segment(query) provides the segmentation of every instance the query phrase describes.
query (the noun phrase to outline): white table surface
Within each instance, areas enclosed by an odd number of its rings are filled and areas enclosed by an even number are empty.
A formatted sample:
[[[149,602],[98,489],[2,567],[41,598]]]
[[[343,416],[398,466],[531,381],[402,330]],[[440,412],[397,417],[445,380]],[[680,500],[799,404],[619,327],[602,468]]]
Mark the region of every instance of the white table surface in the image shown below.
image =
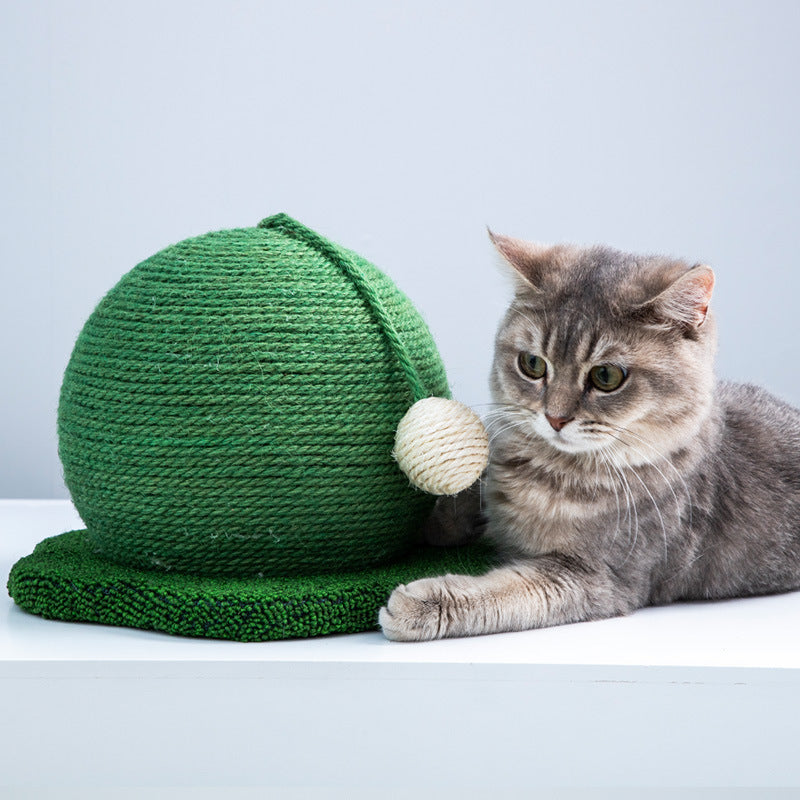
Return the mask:
[[[642,610],[628,617],[527,632],[416,644],[392,643],[377,632],[281,642],[245,643],[182,638],[147,631],[43,620],[18,609],[5,593],[0,610],[0,707],[13,724],[0,729],[0,786],[203,786],[338,787],[349,792],[376,786],[507,788],[526,786],[800,786],[800,635],[800,593],[711,603],[691,603]],[[69,501],[0,501],[0,573],[4,574],[41,539],[82,525]],[[42,770],[41,752],[51,752]]]
[[[86,624],[50,622],[22,611],[5,594],[0,612],[0,664],[7,665],[16,661],[206,661],[394,663],[658,666],[800,669],[800,592],[782,595],[704,603],[688,603],[641,610],[628,617],[525,632],[415,644],[388,642],[379,632],[262,643],[240,643],[175,637],[159,633]],[[0,574],[6,576],[15,560],[30,553],[39,540],[83,525],[69,501],[0,500]]]

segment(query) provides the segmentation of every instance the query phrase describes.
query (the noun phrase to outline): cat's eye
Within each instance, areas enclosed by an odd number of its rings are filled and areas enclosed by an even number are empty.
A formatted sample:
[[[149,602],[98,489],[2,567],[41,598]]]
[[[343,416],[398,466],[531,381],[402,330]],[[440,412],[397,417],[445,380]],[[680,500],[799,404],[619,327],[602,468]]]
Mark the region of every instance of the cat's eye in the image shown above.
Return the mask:
[[[540,379],[544,377],[547,370],[547,366],[545,360],[540,356],[525,352],[521,352],[519,356],[518,361],[520,369],[525,376],[534,379]]]
[[[627,372],[624,368],[611,364],[604,364],[592,367],[589,373],[589,378],[592,386],[601,391],[606,392],[610,392],[619,388],[625,380],[627,376]]]

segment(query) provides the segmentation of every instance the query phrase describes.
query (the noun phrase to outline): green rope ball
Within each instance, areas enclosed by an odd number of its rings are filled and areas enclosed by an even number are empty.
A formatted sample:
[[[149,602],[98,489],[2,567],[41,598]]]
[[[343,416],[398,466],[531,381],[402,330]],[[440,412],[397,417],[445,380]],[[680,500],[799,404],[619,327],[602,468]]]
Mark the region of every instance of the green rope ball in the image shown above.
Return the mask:
[[[214,232],[174,244],[131,269],[102,300],[81,331],[64,377],[58,412],[59,451],[68,488],[97,554],[127,567],[216,576],[285,576],[367,568],[397,560],[410,550],[434,498],[413,488],[392,457],[395,429],[413,402],[429,395],[449,396],[444,368],[427,327],[408,299],[372,263],[333,244],[283,214],[249,228]]]

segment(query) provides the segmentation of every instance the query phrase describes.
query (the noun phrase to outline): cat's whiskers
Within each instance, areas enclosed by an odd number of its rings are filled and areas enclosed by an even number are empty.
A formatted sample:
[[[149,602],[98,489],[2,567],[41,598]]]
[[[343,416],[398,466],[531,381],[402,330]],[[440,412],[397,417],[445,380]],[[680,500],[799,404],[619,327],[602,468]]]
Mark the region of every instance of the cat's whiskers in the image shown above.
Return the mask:
[[[677,478],[682,484],[688,498],[690,493],[683,477],[668,457],[659,451],[645,439],[626,428],[597,420],[590,420],[583,424],[593,426],[598,429],[590,432],[599,434],[599,438],[606,440],[610,437],[619,442],[627,449],[637,454],[642,460],[642,464],[651,467],[661,476],[671,492],[676,502],[676,508],[681,509],[680,500],[675,492],[674,485],[652,459],[633,445],[611,431],[634,437],[638,442],[652,450],[671,468]],[[633,466],[628,460],[623,458],[624,466],[629,467]]]
[[[642,464],[652,468],[661,476],[674,499],[676,505],[677,519],[680,520],[681,512],[681,505],[672,483],[653,461],[638,449],[615,434],[606,432],[606,435],[621,443],[624,447],[633,451],[642,458]],[[634,466],[626,461],[626,466],[639,477]]]
[[[635,550],[638,541],[639,523],[639,517],[634,494],[631,488],[623,467],[615,464],[613,459],[609,458],[609,463],[621,480],[628,504],[629,537],[629,541],[632,541],[630,549],[623,562],[623,566]],[[633,509],[633,531],[631,534],[631,525],[630,510]],[[610,448],[612,455],[614,449]]]
[[[633,437],[641,444],[656,453],[659,459],[663,460],[670,467],[681,484],[686,495],[688,514],[688,524],[691,529],[692,523],[692,510],[691,493],[684,478],[667,455],[658,450],[655,446],[643,437],[639,435],[627,428],[609,423],[603,423],[621,434]],[[645,463],[657,470],[662,476],[669,486],[678,507],[678,520],[680,520],[681,514],[681,510],[680,502],[674,490],[673,485],[663,474],[653,461],[649,459],[629,443],[623,442],[623,444],[638,453],[641,457],[645,459]]]
[[[502,421],[506,423],[497,430],[492,431],[491,427],[487,428],[490,446],[494,444],[500,436],[510,430],[522,428],[528,424],[528,421],[524,419],[513,420],[509,422],[507,419]],[[529,435],[526,433],[526,439],[529,439]]]
[[[629,470],[633,476],[637,479],[650,499],[660,522],[664,544],[665,562],[668,557],[668,544],[665,524],[662,513],[652,492],[634,466],[627,461],[620,450],[619,445],[635,450],[631,445],[625,442],[618,435],[606,431],[606,435],[613,440],[609,445],[609,450],[615,455],[619,455],[622,462],[618,473],[624,477],[624,471]],[[675,500],[679,519],[680,515],[680,507],[677,496],[666,476],[639,451],[637,451],[647,464],[655,469],[665,481]],[[595,424],[602,426],[604,424],[596,421]]]
[[[496,407],[494,411],[501,411],[505,409],[520,411],[526,413],[532,413],[530,409],[524,405],[505,402],[490,402],[488,403],[472,404],[472,408]],[[492,410],[486,413],[494,413]]]
[[[610,484],[614,492],[615,499],[617,510],[617,517],[615,531],[612,537],[612,545],[620,531],[621,513],[621,508],[616,484],[611,473],[605,453],[601,449],[598,452],[600,459],[597,463],[602,463],[608,475]]]
[[[510,430],[522,429],[524,438],[527,443],[533,442],[538,438],[534,431],[532,423],[536,413],[523,406],[511,404],[493,404],[499,407],[488,412],[482,417],[488,434],[491,447],[502,435]],[[500,424],[500,428],[495,430],[494,426]]]
[[[600,462],[597,458],[593,458],[595,466],[595,485],[593,493],[590,501],[592,504],[596,500],[598,491],[600,487],[601,482],[600,469]]]
[[[620,487],[622,488],[626,503],[626,517],[628,529],[628,541],[632,542],[630,551],[626,557],[625,562],[629,558],[635,547],[638,536],[638,513],[636,509],[635,501],[629,484],[624,474],[612,458],[613,453],[609,447],[608,452],[604,452],[603,455],[605,462],[612,471],[618,476]]]
[[[482,418],[486,425],[487,420],[491,423],[492,420],[496,418],[502,418],[512,416],[521,416],[521,410],[515,406],[498,404],[498,407],[491,410],[485,413]]]
[[[645,482],[634,467],[630,466],[630,471],[637,479],[642,486],[649,497],[652,503],[660,522],[664,544],[664,558],[666,563],[668,556],[668,547],[666,529],[662,513],[655,498]]]
[[[667,487],[672,495],[675,502],[676,510],[676,520],[679,524],[682,514],[682,505],[674,488],[672,483],[653,461],[649,459],[640,451],[636,448],[620,439],[623,444],[638,454],[643,460],[643,464],[655,470],[663,479]],[[631,466],[632,472],[636,470]]]
[[[487,427],[493,424],[494,420],[498,418],[502,420],[512,417],[523,418],[530,418],[534,416],[534,413],[524,407],[510,404],[492,404],[498,407],[487,412],[483,415],[482,420]]]

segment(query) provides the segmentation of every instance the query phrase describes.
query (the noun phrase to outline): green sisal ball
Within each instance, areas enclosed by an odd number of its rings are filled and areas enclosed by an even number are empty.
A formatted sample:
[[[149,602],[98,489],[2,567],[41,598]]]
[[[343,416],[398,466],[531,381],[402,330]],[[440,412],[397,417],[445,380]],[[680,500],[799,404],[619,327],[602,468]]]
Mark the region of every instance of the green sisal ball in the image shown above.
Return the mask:
[[[434,498],[413,488],[392,457],[395,427],[415,400],[428,395],[448,396],[444,368],[426,325],[409,301],[384,274],[360,256],[333,244],[283,214],[252,227],[211,233],[174,244],[131,269],[103,299],[82,329],[65,374],[58,412],[59,451],[68,487],[96,552],[110,560],[129,567],[218,576],[277,576],[360,569],[391,562],[409,551]]]

